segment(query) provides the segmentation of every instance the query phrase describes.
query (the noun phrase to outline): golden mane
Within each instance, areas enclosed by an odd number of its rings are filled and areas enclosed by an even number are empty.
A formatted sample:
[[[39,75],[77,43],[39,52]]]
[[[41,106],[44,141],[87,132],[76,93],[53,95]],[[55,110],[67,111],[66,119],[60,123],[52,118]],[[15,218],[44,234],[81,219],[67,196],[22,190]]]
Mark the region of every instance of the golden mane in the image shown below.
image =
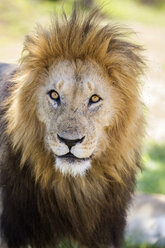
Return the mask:
[[[31,169],[36,181],[41,183],[42,187],[52,186],[55,181],[59,181],[63,189],[67,187],[66,185],[71,179],[76,183],[77,179],[82,188],[88,187],[89,194],[93,190],[89,180],[97,180],[98,193],[102,191],[108,180],[124,185],[129,175],[136,171],[137,168],[136,163],[139,152],[140,143],[143,132],[143,116],[140,109],[139,90],[139,77],[143,71],[144,65],[141,55],[141,47],[128,41],[127,36],[129,33],[116,25],[100,25],[99,11],[95,10],[87,16],[83,17],[75,9],[69,19],[64,15],[62,20],[55,18],[48,29],[38,26],[34,34],[26,36],[24,47],[24,52],[17,73],[13,79],[14,85],[12,88],[11,95],[6,102],[7,111],[5,117],[7,121],[7,134],[10,136],[12,145],[15,151],[21,151],[22,155],[21,165],[22,169],[26,162],[30,160]],[[116,89],[120,93],[122,101],[122,105],[116,117],[114,126],[106,129],[106,139],[110,139],[107,143],[106,152],[99,157],[96,156],[92,161],[93,165],[86,177],[72,179],[70,178],[65,179],[59,172],[55,172],[53,164],[54,159],[44,146],[44,126],[39,122],[36,112],[36,93],[39,86],[40,88],[40,77],[44,77],[48,72],[49,67],[57,60],[62,59],[74,60],[78,59],[83,60],[92,60],[98,63],[103,69],[106,75],[111,78]]]

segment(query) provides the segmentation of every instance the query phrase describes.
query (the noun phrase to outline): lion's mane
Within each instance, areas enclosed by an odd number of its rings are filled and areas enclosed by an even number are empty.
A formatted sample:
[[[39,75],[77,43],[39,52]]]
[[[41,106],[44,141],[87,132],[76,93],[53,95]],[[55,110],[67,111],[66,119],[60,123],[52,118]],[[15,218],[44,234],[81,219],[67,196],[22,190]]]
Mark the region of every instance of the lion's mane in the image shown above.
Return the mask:
[[[77,14],[75,10],[69,20],[66,16],[61,20],[56,18],[48,29],[38,26],[34,34],[26,36],[23,55],[20,64],[8,82],[5,89],[8,93],[1,109],[1,149],[5,148],[5,152],[0,161],[1,171],[1,182],[4,208],[1,220],[1,226],[4,237],[10,247],[15,248],[25,245],[30,244],[34,247],[44,247],[52,244],[62,236],[68,235],[91,247],[101,247],[101,244],[112,244],[118,248],[125,224],[125,214],[134,188],[136,172],[139,166],[140,145],[143,134],[143,122],[142,105],[139,98],[139,80],[144,68],[144,64],[141,55],[141,47],[132,43],[128,38],[128,30],[123,29],[116,25],[99,25],[100,21],[98,11],[94,11],[85,18]],[[96,61],[103,69],[106,76],[110,77],[120,96],[118,113],[114,121],[114,125],[107,127],[105,141],[106,151],[93,159],[91,168],[84,177],[79,177],[64,176],[55,170],[53,165],[54,157],[45,149],[44,140],[44,125],[38,121],[36,110],[36,99],[37,91],[40,86],[39,81],[40,77],[47,74],[50,66],[57,60],[65,60],[63,59],[74,60],[78,59]]]

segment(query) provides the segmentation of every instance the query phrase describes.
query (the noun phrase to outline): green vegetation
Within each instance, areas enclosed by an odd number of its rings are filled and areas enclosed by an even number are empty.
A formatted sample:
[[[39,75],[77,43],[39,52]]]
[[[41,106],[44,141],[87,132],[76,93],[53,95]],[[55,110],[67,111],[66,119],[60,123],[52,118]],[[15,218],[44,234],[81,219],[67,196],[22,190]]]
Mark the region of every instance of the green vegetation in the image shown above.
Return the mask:
[[[165,194],[165,144],[159,144],[149,143],[145,145],[143,159],[144,169],[142,173],[139,173],[139,178],[137,186],[137,190],[142,191],[148,193],[160,193]]]
[[[0,33],[4,35],[2,36],[1,34],[1,42],[11,42],[11,39],[8,39],[9,37],[15,40],[16,39],[30,31],[36,22],[38,22],[46,24],[48,20],[48,16],[49,17],[54,13],[58,13],[61,9],[62,5],[61,1],[54,2],[50,1],[24,0],[17,0],[13,1],[7,0],[1,0],[0,3]],[[67,0],[65,4],[65,8],[66,12],[67,13],[71,11],[73,1],[71,0]]]
[[[120,247],[123,248],[160,248],[160,246],[154,245],[150,245],[143,243],[145,244],[138,244],[136,245],[131,242],[130,240],[130,242],[126,241],[128,242],[123,242],[122,246]],[[70,243],[66,240],[62,241],[59,245],[58,248],[78,248],[78,244],[76,243]]]
[[[139,244],[141,245],[136,244],[138,245],[132,244],[132,242],[124,242],[122,246],[122,248],[160,248],[160,246],[154,245],[150,245],[143,243],[145,244]]]
[[[65,240],[62,240],[58,246],[58,248],[78,248],[78,243],[76,242],[71,241],[73,242],[70,241],[70,243],[67,239],[63,239]]]
[[[106,14],[112,18],[127,21],[141,22],[148,25],[158,25],[162,26],[165,25],[165,5],[164,3],[159,5],[152,5],[142,4],[140,0],[112,0],[102,9],[104,9]],[[98,6],[106,2],[102,0],[101,0],[97,0]]]
[[[49,16],[54,13],[58,13],[62,8],[62,5],[66,12],[70,14],[74,1],[75,0],[60,0],[56,1],[46,0],[17,0],[13,1],[7,0],[0,0],[0,33],[4,35],[4,36],[8,37],[10,34],[12,38],[16,38],[21,35],[24,34],[31,29],[31,25],[33,27],[35,22],[38,21],[44,23],[46,23]],[[156,24],[161,25],[165,25],[165,4],[156,5],[146,5],[142,4],[140,0],[122,0],[111,0],[110,2],[103,0],[95,0],[93,5],[103,6],[103,11],[109,16],[116,19],[125,20],[130,20],[143,22],[151,25]],[[8,39],[6,37],[6,42]]]
[[[74,0],[17,0],[13,1],[9,0],[0,0],[0,32],[1,36],[0,43],[0,59],[7,62],[8,61],[15,62],[18,58],[21,51],[21,46],[23,42],[24,35],[34,30],[35,23],[40,23],[48,26],[48,21],[50,20],[50,16],[55,15],[62,12],[63,7],[68,15],[71,11],[73,6]],[[145,23],[145,25],[154,25],[165,26],[165,2],[161,0],[110,0],[112,1],[104,0],[90,0],[92,6],[101,6],[106,17],[109,17],[117,21],[122,21],[126,22],[131,21]],[[149,5],[140,3],[145,1],[160,2],[159,4],[153,4]],[[82,2],[88,0],[77,0],[77,2]]]

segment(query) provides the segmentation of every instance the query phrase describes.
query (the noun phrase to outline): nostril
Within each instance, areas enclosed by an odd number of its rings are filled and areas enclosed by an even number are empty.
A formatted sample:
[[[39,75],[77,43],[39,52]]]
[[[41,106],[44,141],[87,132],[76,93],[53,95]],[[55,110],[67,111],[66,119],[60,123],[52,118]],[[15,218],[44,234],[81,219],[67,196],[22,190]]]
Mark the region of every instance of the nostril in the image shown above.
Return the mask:
[[[65,139],[57,134],[57,138],[62,142],[64,142]]]
[[[82,143],[84,141],[85,137],[84,135],[80,140],[79,138],[79,143]]]
[[[60,142],[65,143],[70,149],[73,145],[74,146],[78,143],[82,143],[85,137],[85,136],[80,139],[73,139],[75,140],[67,139],[66,138],[59,136],[57,133],[57,136],[60,141]]]

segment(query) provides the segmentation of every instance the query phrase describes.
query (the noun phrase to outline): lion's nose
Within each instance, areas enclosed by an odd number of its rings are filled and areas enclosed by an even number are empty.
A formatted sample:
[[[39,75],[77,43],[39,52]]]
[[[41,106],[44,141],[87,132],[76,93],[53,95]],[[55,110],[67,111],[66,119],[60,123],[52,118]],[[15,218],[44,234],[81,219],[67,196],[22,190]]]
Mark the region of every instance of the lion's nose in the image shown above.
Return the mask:
[[[57,134],[58,139],[62,142],[66,144],[69,148],[69,149],[74,146],[78,143],[82,143],[85,137],[85,136],[80,139],[76,139],[72,140],[68,139],[65,138],[60,136]]]

